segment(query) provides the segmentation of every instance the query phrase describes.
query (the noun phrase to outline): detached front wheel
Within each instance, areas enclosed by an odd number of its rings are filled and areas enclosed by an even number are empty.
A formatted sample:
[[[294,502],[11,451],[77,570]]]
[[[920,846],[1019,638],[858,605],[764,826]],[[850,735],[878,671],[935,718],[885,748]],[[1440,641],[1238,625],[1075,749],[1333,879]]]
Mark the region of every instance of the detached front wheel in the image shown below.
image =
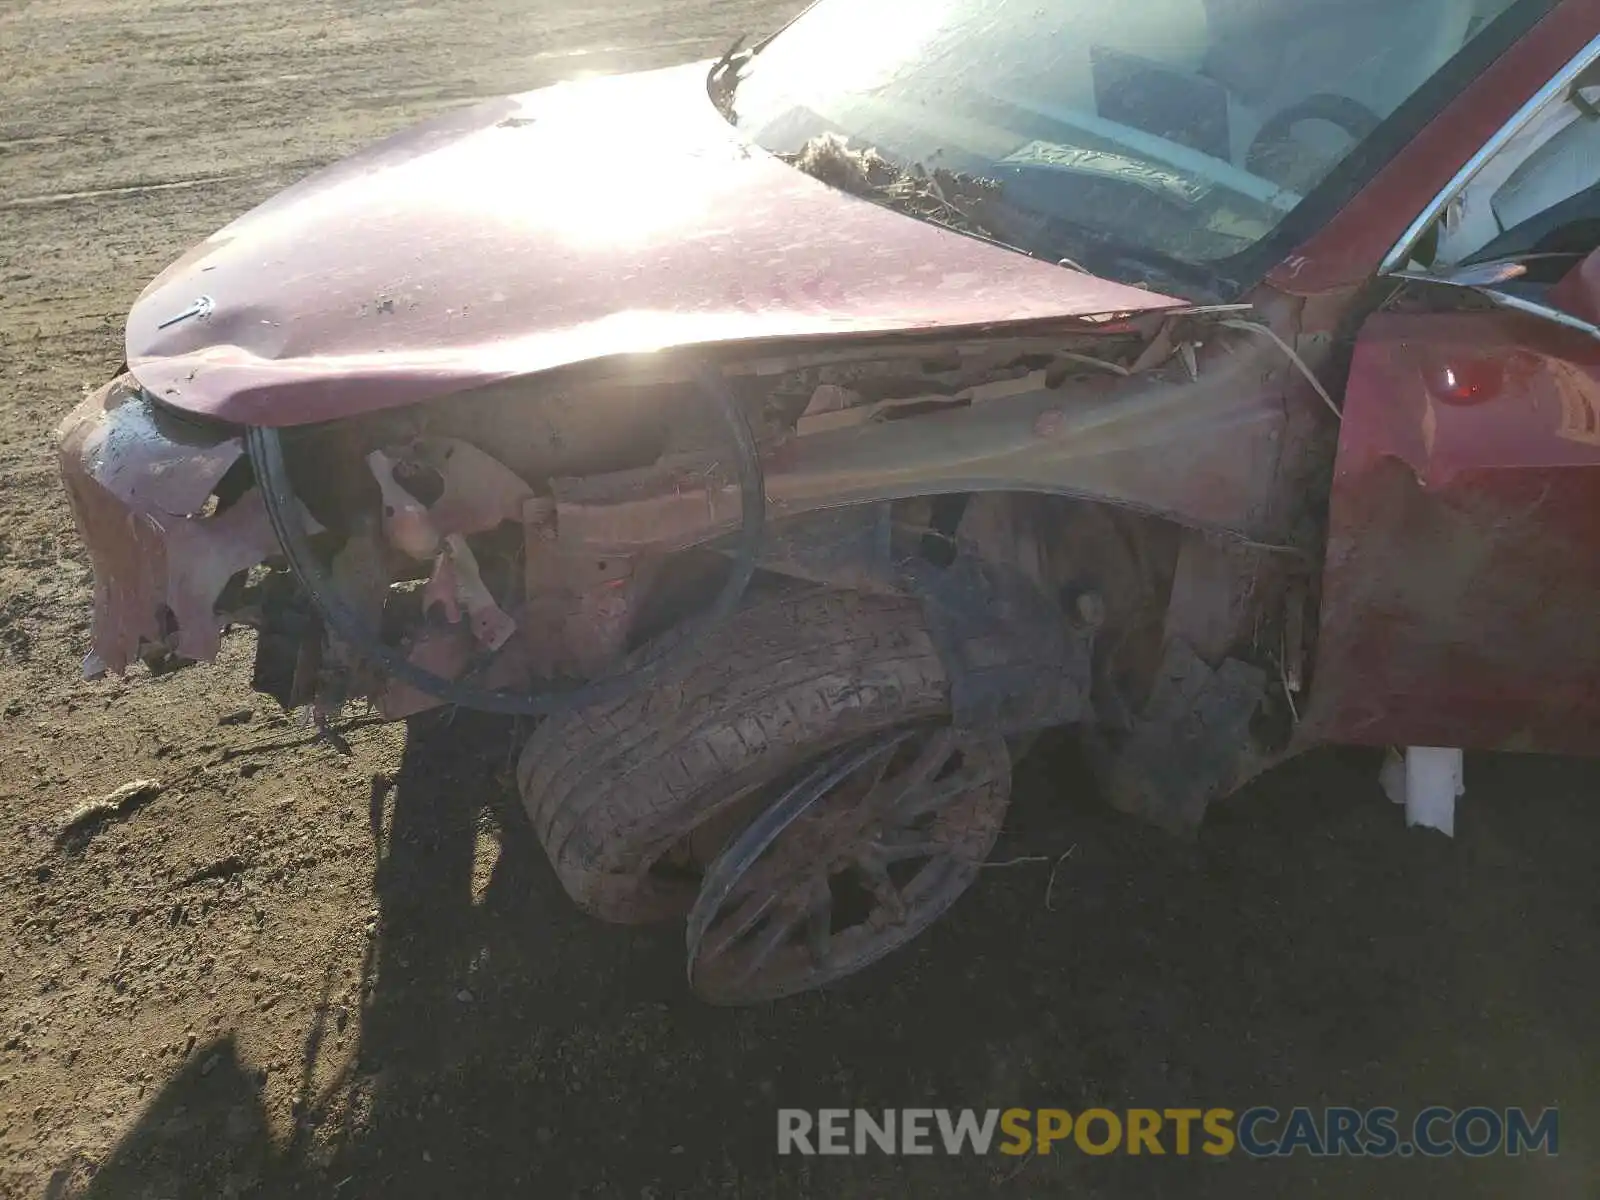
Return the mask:
[[[948,729],[949,694],[943,668],[914,602],[852,593],[812,591],[761,600],[740,613],[670,681],[612,703],[549,718],[532,735],[519,761],[519,785],[534,828],[565,889],[581,907],[607,920],[634,923],[689,915],[690,977],[697,993],[718,1004],[750,1003],[822,986],[881,958],[929,926],[972,882],[999,833],[1010,795],[1010,760],[1002,738]]]

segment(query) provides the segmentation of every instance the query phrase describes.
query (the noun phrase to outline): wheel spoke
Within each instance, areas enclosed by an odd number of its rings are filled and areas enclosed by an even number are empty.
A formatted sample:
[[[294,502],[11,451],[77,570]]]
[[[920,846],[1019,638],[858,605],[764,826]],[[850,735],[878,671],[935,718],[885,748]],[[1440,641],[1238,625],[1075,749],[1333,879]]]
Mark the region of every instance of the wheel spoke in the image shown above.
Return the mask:
[[[890,762],[895,756],[893,752],[878,755],[856,778],[845,781],[834,794],[834,799],[851,808],[858,808],[867,804],[881,784]]]
[[[950,848],[948,842],[919,835],[913,831],[904,831],[885,840],[880,840],[872,844],[869,853],[878,861],[886,865],[920,857],[932,857],[948,852]]]
[[[767,927],[750,952],[750,956],[740,973],[741,980],[748,980],[758,972],[790,939],[797,926],[807,919],[807,910],[803,908],[782,907],[772,914]]]
[[[872,918],[875,922],[879,912],[885,914],[886,923],[900,924],[906,918],[906,911],[903,898],[890,876],[884,863],[870,856],[857,861],[856,868],[877,906]]]
[[[796,889],[801,881],[796,880],[797,863],[790,854],[773,850],[764,854],[747,869],[739,881],[739,890],[751,895],[764,893],[779,896],[785,895]],[[806,813],[795,819],[786,833],[785,847],[821,844],[826,838],[827,818],[815,813]]]
[[[991,841],[1006,801],[1007,755],[998,738],[918,725],[834,752],[787,790],[722,850],[710,868],[688,925],[689,976],[697,990],[722,1002],[787,994],[835,977],[907,940],[970,883]]]
[[[997,775],[992,765],[982,764],[974,767],[964,767],[949,777],[906,792],[893,809],[893,819],[898,822],[907,822],[936,809],[965,794],[995,781]]]
[[[831,948],[832,892],[824,882],[807,913],[806,930],[808,946],[814,966],[822,967],[828,959]]]
[[[703,958],[710,959],[720,958],[728,952],[737,941],[753,930],[772,909],[777,901],[777,895],[769,890],[750,894],[715,930],[715,936],[701,946],[700,953]]]
[[[916,759],[900,778],[906,787],[916,787],[932,778],[949,758],[955,747],[957,736],[954,730],[942,727],[930,738],[919,753]]]
[[[910,793],[935,775],[951,754],[956,735],[951,729],[943,728],[934,732],[924,744],[913,761],[905,770],[890,778],[880,780],[862,802],[863,809],[880,812],[894,811]]]

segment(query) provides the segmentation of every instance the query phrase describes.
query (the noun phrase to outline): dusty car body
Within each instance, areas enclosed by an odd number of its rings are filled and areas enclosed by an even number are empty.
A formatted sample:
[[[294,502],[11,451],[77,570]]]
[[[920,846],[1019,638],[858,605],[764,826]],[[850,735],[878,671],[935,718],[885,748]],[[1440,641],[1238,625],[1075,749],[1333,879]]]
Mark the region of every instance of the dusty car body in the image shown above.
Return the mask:
[[[446,115],[310,177],[194,248],[147,287],[128,319],[126,368],[61,426],[61,470],[95,573],[94,641],[84,670],[172,669],[212,657],[230,626],[257,630],[256,687],[326,720],[360,699],[397,719],[446,703],[539,717],[518,773],[535,831],[575,900],[613,921],[688,915],[691,980],[706,998],[731,1003],[785,994],[844,976],[915,935],[971,883],[1003,820],[1012,762],[1039,728],[1075,727],[1115,804],[1181,831],[1253,774],[1320,741],[1593,753],[1600,745],[1600,199],[1600,154],[1589,153],[1600,11],[1577,0],[1424,3],[1394,28],[1382,11],[1298,0],[1246,5],[1164,0],[1129,30],[1075,0],[977,22],[971,3],[930,5],[884,63],[858,53],[815,95],[794,82],[827,45],[859,45],[893,6],[833,0],[759,46],[713,63],[565,85]],[[987,57],[1016,66],[980,89],[963,72]],[[966,99],[925,128],[950,70]],[[1346,38],[1328,52],[1326,91],[1307,47]],[[1088,44],[1080,78],[1056,59]]]

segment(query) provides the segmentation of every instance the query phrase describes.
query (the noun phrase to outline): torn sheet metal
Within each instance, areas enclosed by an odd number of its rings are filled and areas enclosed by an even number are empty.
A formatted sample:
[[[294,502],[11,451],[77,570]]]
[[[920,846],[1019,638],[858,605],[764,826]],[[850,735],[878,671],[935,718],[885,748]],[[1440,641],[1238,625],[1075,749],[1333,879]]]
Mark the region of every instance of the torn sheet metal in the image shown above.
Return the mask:
[[[176,622],[175,653],[189,660],[210,660],[216,656],[226,620],[215,611],[216,602],[230,578],[276,554],[279,544],[269,522],[259,491],[253,488],[219,515],[207,518],[178,518],[150,513],[146,518],[156,525],[164,537],[167,568],[166,602]]]
[[[214,658],[227,619],[214,611],[217,600],[230,577],[262,561],[277,549],[258,495],[252,490],[215,516],[202,515],[212,493],[243,450],[237,437],[207,435],[164,416],[126,376],[90,395],[60,426],[60,467],[78,531],[92,561],[94,581],[93,641],[86,671],[102,669],[120,673],[144,653],[174,653],[186,659]]]
[[[56,433],[60,442],[73,437],[75,455],[99,486],[132,510],[165,512],[179,517],[198,514],[227,470],[243,455],[243,439],[218,428],[212,432],[161,412],[129,376],[121,376],[84,401],[61,425]]]

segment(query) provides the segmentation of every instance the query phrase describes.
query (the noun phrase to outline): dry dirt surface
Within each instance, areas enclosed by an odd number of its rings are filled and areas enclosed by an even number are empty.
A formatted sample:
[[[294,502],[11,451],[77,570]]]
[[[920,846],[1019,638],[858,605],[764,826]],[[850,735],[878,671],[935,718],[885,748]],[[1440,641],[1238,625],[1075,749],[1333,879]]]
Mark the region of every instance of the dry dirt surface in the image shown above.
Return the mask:
[[[50,431],[79,395],[118,367],[121,317],[145,281],[187,245],[313,167],[441,107],[577,75],[711,56],[742,30],[771,28],[796,5],[747,1],[446,0],[415,5],[344,0],[8,0],[0,6],[0,935],[0,1192],[7,1196],[901,1196],[1600,1196],[1596,769],[1574,762],[1472,759],[1458,840],[1408,833],[1376,789],[1371,755],[1331,752],[1290,765],[1214,815],[1196,844],[1179,844],[1104,813],[1067,752],[1048,748],[1023,769],[1004,860],[921,944],[836,991],[752,1011],[714,1011],[686,996],[680,930],[617,931],[576,915],[553,881],[510,788],[511,727],[465,714],[397,727],[353,723],[336,746],[249,693],[245,639],[213,670],[80,683],[90,580],[55,479]],[[1110,1158],[792,1160],[775,1155],[777,1106],[1280,1105],[1561,1105],[1557,1159],[1228,1162]],[[139,778],[162,786],[63,836],[61,823],[81,804]]]

